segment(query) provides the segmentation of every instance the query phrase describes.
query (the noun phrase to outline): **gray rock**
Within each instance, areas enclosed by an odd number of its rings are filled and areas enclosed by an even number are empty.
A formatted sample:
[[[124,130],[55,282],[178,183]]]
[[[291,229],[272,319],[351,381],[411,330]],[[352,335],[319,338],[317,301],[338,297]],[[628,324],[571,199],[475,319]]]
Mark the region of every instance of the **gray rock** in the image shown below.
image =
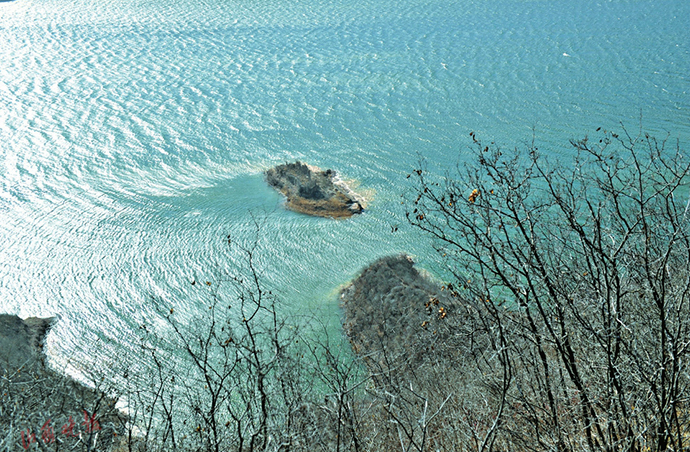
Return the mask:
[[[341,300],[344,313],[343,328],[350,341],[354,351],[363,358],[372,374],[385,373],[393,364],[401,377],[409,375],[429,362],[442,360],[450,364],[462,348],[454,333],[461,321],[458,315],[458,301],[447,291],[417,270],[412,259],[406,254],[381,258],[365,268],[357,278],[341,291]]]
[[[43,346],[45,337],[54,321],[54,318],[28,318],[24,320],[14,315],[0,314],[0,371],[8,368],[17,367],[34,360],[42,360],[44,356],[43,351]]]
[[[35,432],[40,432],[41,426],[53,422],[56,437],[61,425],[65,425],[69,418],[79,419],[87,413],[99,422],[99,429],[93,436],[89,435],[74,437],[59,436],[65,450],[73,449],[85,440],[95,450],[109,450],[127,422],[127,417],[115,407],[116,401],[98,387],[92,388],[84,386],[59,370],[53,370],[47,365],[44,350],[45,338],[54,322],[54,318],[28,318],[23,320],[16,315],[0,314],[0,442],[6,439],[20,446],[19,430],[31,429]],[[1,434],[14,430],[14,440]],[[37,449],[48,450],[45,444],[39,442]],[[77,431],[84,433],[83,429],[77,424]],[[39,441],[45,440],[38,434]]]
[[[324,217],[339,218],[348,217],[363,212],[363,205],[346,188],[335,182],[336,172],[329,169],[325,171],[314,170],[307,165],[298,161],[294,163],[280,165],[266,171],[266,179],[268,183],[286,196],[286,206],[290,209],[302,213]]]

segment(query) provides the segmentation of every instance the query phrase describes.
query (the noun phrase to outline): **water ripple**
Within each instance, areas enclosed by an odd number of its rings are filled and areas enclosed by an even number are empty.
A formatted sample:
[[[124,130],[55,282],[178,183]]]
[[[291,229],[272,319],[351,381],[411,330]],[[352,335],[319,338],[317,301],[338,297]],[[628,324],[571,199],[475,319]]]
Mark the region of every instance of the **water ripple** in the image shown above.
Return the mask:
[[[403,251],[416,254],[423,264],[433,259],[422,240],[405,228],[400,196],[407,188],[405,176],[422,155],[440,168],[455,162],[470,130],[510,147],[530,139],[534,127],[542,147],[558,157],[567,156],[566,142],[599,126],[637,123],[640,109],[651,131],[671,130],[687,143],[690,136],[688,88],[690,56],[686,3],[624,0],[584,6],[570,2],[410,0],[398,1],[222,1],[93,0],[75,3],[13,1],[0,6],[0,256],[0,309],[23,315],[63,315],[57,347],[92,350],[98,345],[136,336],[139,322],[157,322],[156,303],[179,306],[191,316],[202,301],[189,283],[236,270],[242,259],[223,245],[227,234],[250,241],[253,233],[252,216],[269,215],[263,234],[267,283],[298,308],[338,316],[336,290],[367,263],[384,254]],[[316,219],[285,211],[281,197],[265,185],[261,173],[271,165],[297,159],[338,170],[344,178],[356,180],[369,199],[366,214],[345,222]]]

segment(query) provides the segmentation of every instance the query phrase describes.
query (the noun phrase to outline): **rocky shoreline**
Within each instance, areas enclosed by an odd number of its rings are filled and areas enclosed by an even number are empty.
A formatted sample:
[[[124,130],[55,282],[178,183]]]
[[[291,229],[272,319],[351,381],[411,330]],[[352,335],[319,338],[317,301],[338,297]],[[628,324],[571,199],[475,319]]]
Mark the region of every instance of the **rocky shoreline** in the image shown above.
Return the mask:
[[[341,302],[344,313],[343,328],[354,350],[364,360],[371,374],[385,373],[394,368],[400,376],[407,376],[430,363],[451,363],[464,348],[458,341],[456,333],[459,321],[457,300],[441,287],[416,269],[412,258],[406,255],[398,255],[381,258],[364,269],[359,276],[341,291]]]
[[[399,383],[424,388],[434,387],[439,376],[447,376],[449,367],[462,361],[457,358],[467,348],[459,338],[458,332],[461,328],[460,305],[451,293],[418,270],[411,257],[402,254],[379,259],[367,267],[340,292],[343,311],[343,329],[357,355],[363,360],[377,388],[387,390]],[[51,370],[45,362],[44,340],[55,319],[30,318],[23,320],[16,316],[0,314],[0,375],[5,377],[0,383],[0,432],[7,426],[19,426],[21,430],[39,431],[46,420],[54,422],[56,429],[68,424],[68,417],[76,419],[84,411],[97,414],[100,424],[99,434],[81,439],[99,450],[126,450],[135,438],[122,436],[128,419],[114,407],[114,402],[102,392],[84,386],[61,373]],[[10,443],[21,444],[20,429],[8,435]],[[2,407],[20,407],[11,413]]]
[[[0,314],[0,373],[4,373],[14,367],[19,367],[25,363],[29,362],[38,361],[42,363],[44,359],[43,348],[45,337],[56,318],[40,318],[34,317],[23,320],[17,316]]]
[[[18,447],[31,448],[35,441],[42,450],[54,443],[74,448],[80,442],[92,450],[109,450],[116,441],[116,437],[126,423],[126,417],[115,408],[115,402],[100,390],[87,387],[59,371],[55,371],[48,366],[44,349],[45,338],[56,318],[28,318],[23,320],[16,315],[0,314],[0,433],[0,446],[6,445],[8,451]]]
[[[274,167],[266,172],[266,181],[273,187],[285,195],[287,199],[286,206],[293,211],[321,217],[340,218],[347,218],[363,212],[364,209],[361,202],[341,183],[337,181],[335,171],[329,169],[324,171],[309,166],[298,161],[294,163],[288,163]]]

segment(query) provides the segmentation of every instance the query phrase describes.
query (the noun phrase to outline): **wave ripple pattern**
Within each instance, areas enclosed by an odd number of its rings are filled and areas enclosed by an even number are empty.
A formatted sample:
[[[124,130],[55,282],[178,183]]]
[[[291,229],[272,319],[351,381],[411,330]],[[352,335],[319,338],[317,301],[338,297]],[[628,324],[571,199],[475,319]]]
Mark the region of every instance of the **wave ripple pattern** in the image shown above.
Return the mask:
[[[406,227],[400,197],[407,187],[405,176],[423,156],[434,167],[457,163],[470,131],[509,147],[531,140],[533,129],[541,148],[559,158],[568,155],[568,139],[580,137],[597,127],[638,126],[640,114],[647,130],[671,134],[687,146],[690,136],[690,3],[680,0],[615,0],[604,2],[513,0],[286,1],[204,0],[192,2],[154,0],[62,2],[51,0],[20,0],[0,3],[0,311],[27,316],[62,315],[52,346],[93,356],[97,347],[130,347],[138,324],[157,320],[156,301],[191,316],[202,307],[189,283],[231,271],[238,258],[224,246],[225,236],[251,241],[253,217],[267,216],[261,239],[266,280],[296,310],[318,311],[338,322],[337,290],[368,263],[381,256],[402,251],[415,254],[422,266],[434,266],[429,245]],[[367,213],[348,222],[316,219],[282,210],[280,196],[264,184],[262,172],[273,165],[297,159],[338,171],[368,199]]]

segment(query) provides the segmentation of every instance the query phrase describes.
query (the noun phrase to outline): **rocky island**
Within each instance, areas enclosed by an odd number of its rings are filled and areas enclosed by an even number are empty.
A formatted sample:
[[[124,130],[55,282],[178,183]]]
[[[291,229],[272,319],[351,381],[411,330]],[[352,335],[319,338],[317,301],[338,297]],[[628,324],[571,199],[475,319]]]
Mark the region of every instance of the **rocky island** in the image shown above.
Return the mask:
[[[266,174],[267,182],[286,196],[286,206],[293,211],[317,216],[335,218],[346,218],[364,211],[361,203],[343,184],[338,182],[336,178],[336,172],[330,169],[323,171],[298,162],[280,165],[268,170]]]
[[[441,367],[457,362],[464,349],[459,333],[464,327],[458,315],[459,302],[440,286],[415,268],[412,258],[406,255],[396,255],[379,259],[363,270],[360,275],[341,291],[340,297],[344,313],[343,328],[355,352],[363,358],[372,375],[388,372],[394,367],[399,375],[408,378],[430,363],[444,363]]]

